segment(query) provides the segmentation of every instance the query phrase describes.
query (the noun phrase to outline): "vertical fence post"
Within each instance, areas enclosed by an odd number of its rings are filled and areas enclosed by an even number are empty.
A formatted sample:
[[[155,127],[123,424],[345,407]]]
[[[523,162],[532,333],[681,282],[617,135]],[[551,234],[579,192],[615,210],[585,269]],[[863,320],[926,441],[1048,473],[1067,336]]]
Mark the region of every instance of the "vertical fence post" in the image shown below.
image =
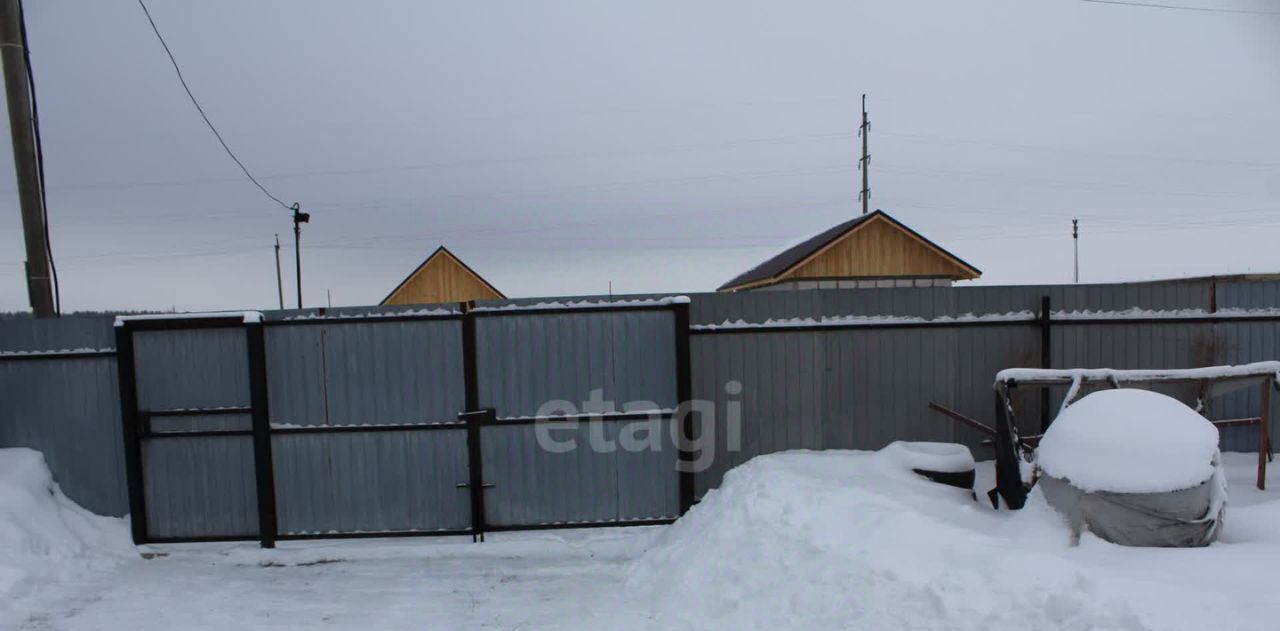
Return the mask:
[[[678,477],[679,511],[682,516],[691,508],[695,500],[695,474],[692,468],[696,457],[692,449],[696,424],[692,402],[692,383],[690,349],[690,319],[688,302],[677,302],[672,305],[675,341],[677,407],[674,419],[679,423],[678,465],[677,470]]]
[[[466,440],[469,476],[466,485],[469,491],[473,542],[483,542],[487,525],[485,504],[483,474],[482,425],[496,419],[496,410],[480,410],[477,329],[476,317],[472,310],[473,302],[461,302],[458,307],[462,314],[461,325],[465,399],[465,411],[458,416],[466,422]]]
[[[1041,368],[1048,369],[1052,367],[1051,310],[1050,296],[1044,295],[1041,299],[1039,322],[1041,337],[1040,347],[1041,353],[1040,362]],[[1040,433],[1046,432],[1052,420],[1050,409],[1050,394],[1048,386],[1040,386]]]
[[[260,322],[246,322],[245,327],[248,356],[248,370],[250,390],[253,450],[255,469],[259,530],[259,540],[261,548],[274,548],[278,532],[267,378],[264,325]]]
[[[117,322],[115,329],[118,386],[121,411],[127,486],[132,538],[135,544],[141,545],[149,542],[145,496],[139,417],[138,412],[133,332],[125,322]]]
[[[478,369],[476,327],[476,317],[472,310],[473,302],[461,302],[458,307],[462,315],[461,327],[464,379],[464,409],[469,412],[478,410],[480,406],[479,397]]]
[[[1266,482],[1266,476],[1267,460],[1271,452],[1270,437],[1270,414],[1272,390],[1275,382],[1273,377],[1269,377],[1264,380],[1262,385],[1263,389],[1259,414],[1258,457],[1256,486],[1260,490],[1265,490]]]
[[[483,542],[487,525],[484,490],[488,486],[484,483],[483,468],[483,456],[481,440],[482,426],[495,422],[496,416],[495,410],[490,408],[465,412],[459,415],[466,424],[466,442],[468,454],[468,481],[466,485],[469,491],[469,495],[472,518],[472,532],[473,542]]]

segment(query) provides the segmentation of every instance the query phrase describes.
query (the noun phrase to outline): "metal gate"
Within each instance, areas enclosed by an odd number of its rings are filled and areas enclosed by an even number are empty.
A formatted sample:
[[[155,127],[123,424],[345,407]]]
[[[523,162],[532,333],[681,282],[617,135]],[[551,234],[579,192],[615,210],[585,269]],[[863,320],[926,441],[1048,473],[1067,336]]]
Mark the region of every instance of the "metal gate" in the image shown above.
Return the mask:
[[[179,319],[120,319],[117,330],[117,347],[133,535],[135,542],[164,542],[193,540],[231,540],[257,537],[269,516],[256,472],[263,466],[257,431],[263,420],[262,392],[253,387],[263,367],[250,336],[260,339],[261,329],[248,329],[240,317],[198,317]]]
[[[464,337],[474,343],[474,376],[468,380],[470,408],[484,410],[471,416],[478,450],[481,491],[474,493],[480,529],[490,531],[665,523],[677,518],[692,501],[692,474],[677,475],[681,451],[680,403],[688,399],[688,337],[687,304],[656,301],[637,305],[478,310],[471,313],[474,330]]]
[[[126,317],[117,322],[117,345],[133,533],[136,543],[258,539],[264,547],[286,539],[468,534],[481,539],[486,531],[668,523],[692,505],[693,473],[678,471],[677,462],[691,458],[687,441],[691,423],[680,404],[689,399],[688,304],[678,299],[630,304],[597,304],[550,308],[485,308],[264,320],[255,312],[181,317]],[[547,413],[548,402],[590,402],[593,390],[617,409]],[[575,450],[548,449],[544,439],[552,435]],[[623,439],[647,436],[643,450]]]

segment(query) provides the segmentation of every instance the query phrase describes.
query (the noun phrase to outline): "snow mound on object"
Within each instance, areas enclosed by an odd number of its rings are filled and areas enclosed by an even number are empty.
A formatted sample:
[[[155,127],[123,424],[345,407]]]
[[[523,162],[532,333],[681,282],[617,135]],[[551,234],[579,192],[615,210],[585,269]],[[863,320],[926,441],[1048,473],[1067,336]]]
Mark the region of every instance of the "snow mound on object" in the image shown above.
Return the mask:
[[[98,516],[80,507],[64,496],[53,481],[42,454],[26,448],[0,448],[0,621],[24,599],[37,593],[47,584],[60,584],[77,578],[92,570],[111,566],[130,555],[136,556],[124,519]]]
[[[1116,389],[1091,393],[1069,406],[1055,419],[1041,440],[1036,452],[1037,465],[1048,475],[1066,480],[1083,491],[1105,491],[1123,493],[1159,493],[1191,488],[1209,479],[1214,474],[1213,461],[1218,449],[1219,435],[1215,426],[1185,405],[1169,396],[1142,389]]]
[[[1126,602],[1093,580],[1088,569],[1060,557],[1068,550],[1068,532],[1062,520],[1034,492],[1026,510],[1015,514],[991,512],[971,500],[968,492],[923,480],[901,462],[898,448],[882,452],[791,452],[758,457],[729,472],[721,486],[669,528],[631,568],[627,586],[633,597],[644,599],[659,626],[738,629],[794,629],[827,628],[955,630],[1005,628],[1053,629],[1145,628]]]
[[[972,454],[966,446],[956,443],[926,442],[913,442],[897,441],[881,450],[878,457],[891,460],[910,470],[915,469],[947,473],[958,473],[974,470],[975,464]]]

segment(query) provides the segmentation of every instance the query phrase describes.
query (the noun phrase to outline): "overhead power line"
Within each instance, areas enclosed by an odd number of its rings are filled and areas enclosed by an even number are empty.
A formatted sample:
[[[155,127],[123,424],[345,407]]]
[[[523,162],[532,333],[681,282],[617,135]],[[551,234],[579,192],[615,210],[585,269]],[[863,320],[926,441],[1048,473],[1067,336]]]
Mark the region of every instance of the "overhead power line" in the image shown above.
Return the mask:
[[[258,176],[262,181],[295,178],[370,175],[417,171],[452,169],[477,166],[498,166],[542,162],[645,156],[710,149],[731,148],[747,145],[779,145],[835,139],[844,142],[857,132],[849,131],[792,135],[713,142],[709,143],[667,145],[615,150],[505,157],[467,159],[424,163],[392,165],[377,167],[334,169],[273,173]],[[142,188],[152,188],[225,183],[239,178],[205,178],[150,181],[127,183],[112,182],[92,183],[57,187],[57,190],[120,190]],[[0,187],[0,192],[9,190]]]
[[[1280,16],[1280,11],[1273,11],[1227,8],[1147,3],[1122,0],[1081,0],[1085,2],[1149,8],[1203,12],[1261,15],[1273,15]]]
[[[188,85],[177,62],[166,41],[162,35],[143,0],[138,0],[138,3],[144,12],[152,29],[162,45],[171,63],[184,90],[206,124],[228,155],[237,165],[248,179],[266,196],[286,210],[293,211],[293,207],[287,204],[274,195],[255,178],[243,163],[230,148],[210,119]]]

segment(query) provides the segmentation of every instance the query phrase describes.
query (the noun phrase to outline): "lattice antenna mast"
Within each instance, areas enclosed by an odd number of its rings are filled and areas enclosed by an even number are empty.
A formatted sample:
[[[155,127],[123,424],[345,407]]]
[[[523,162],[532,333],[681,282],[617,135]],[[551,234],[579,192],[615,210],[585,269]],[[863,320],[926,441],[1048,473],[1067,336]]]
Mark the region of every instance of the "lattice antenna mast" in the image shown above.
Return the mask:
[[[1072,233],[1074,252],[1073,262],[1074,270],[1074,282],[1079,284],[1079,224],[1078,219],[1072,219]]]
[[[862,213],[866,215],[869,211],[870,190],[869,185],[869,166],[870,158],[868,140],[870,125],[866,105],[866,94],[862,94],[862,120],[858,135],[862,138],[862,156],[859,162],[859,168],[862,172],[862,188],[859,196],[862,203]]]

